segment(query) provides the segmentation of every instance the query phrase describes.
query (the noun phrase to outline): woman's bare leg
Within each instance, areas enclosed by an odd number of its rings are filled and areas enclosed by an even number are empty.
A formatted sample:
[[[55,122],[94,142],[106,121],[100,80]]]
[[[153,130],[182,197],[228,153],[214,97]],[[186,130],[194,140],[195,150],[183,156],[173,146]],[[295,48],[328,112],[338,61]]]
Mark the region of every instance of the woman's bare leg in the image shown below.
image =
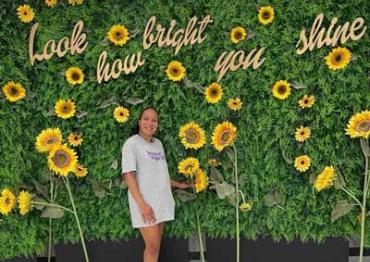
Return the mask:
[[[159,224],[147,227],[139,228],[140,231],[145,243],[145,248],[143,258],[144,256],[144,262],[157,262],[158,260],[160,248],[162,233],[163,235],[163,229],[164,225],[165,224],[161,223]]]

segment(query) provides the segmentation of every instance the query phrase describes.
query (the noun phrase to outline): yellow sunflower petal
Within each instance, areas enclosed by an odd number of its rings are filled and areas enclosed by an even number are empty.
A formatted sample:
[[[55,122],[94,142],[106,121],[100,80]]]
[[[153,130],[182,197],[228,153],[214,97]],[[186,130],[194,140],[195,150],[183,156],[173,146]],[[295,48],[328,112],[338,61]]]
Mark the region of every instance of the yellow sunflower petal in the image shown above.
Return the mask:
[[[340,47],[336,47],[338,48],[334,48],[325,58],[327,66],[328,64],[329,69],[334,71],[346,68],[347,66],[350,62],[352,55],[350,51],[346,48]]]
[[[189,157],[179,162],[178,167],[178,172],[186,176],[192,177],[199,168],[200,164],[199,165],[199,160],[193,157]]]
[[[31,202],[32,196],[29,192],[25,191],[21,191],[18,197],[19,209],[20,214],[24,216],[25,215],[30,211],[31,206]]]
[[[241,41],[246,39],[247,37],[247,31],[242,27],[238,26],[238,27],[233,28],[230,33],[230,40],[235,44],[240,42]]]
[[[15,83],[14,81],[8,81],[2,88],[2,90],[6,98],[9,102],[15,102],[22,99],[26,96],[26,91],[24,87],[19,83]]]
[[[32,8],[28,5],[22,5],[17,8],[17,13],[18,17],[23,23],[27,23],[31,22],[34,18],[35,14]]]
[[[62,176],[67,176],[69,172],[74,172],[77,164],[77,159],[76,152],[72,149],[68,148],[66,145],[61,144],[53,147],[48,156],[48,165],[49,167],[53,172]]]
[[[79,178],[87,176],[88,172],[88,169],[82,165],[78,164],[76,167],[74,172],[75,176]]]
[[[61,143],[62,141],[62,134],[59,128],[50,128],[43,130],[36,138],[36,148],[38,152],[49,152],[52,148],[52,147]]]
[[[85,0],[68,0],[68,2],[69,4],[74,6],[75,5],[82,5],[84,1]]]
[[[346,132],[346,134],[350,136],[352,138],[361,138],[368,139],[370,136],[370,112],[369,110],[365,110],[352,116],[347,125]]]
[[[229,109],[233,111],[237,111],[241,110],[243,104],[240,98],[236,98],[234,99],[229,99],[227,103]]]
[[[78,67],[71,67],[66,70],[65,75],[66,78],[68,83],[72,85],[81,84],[84,82],[84,74],[82,70]]]
[[[295,165],[296,170],[298,170],[300,172],[304,172],[308,170],[311,164],[311,159],[306,155],[303,155],[296,157],[294,167]]]
[[[166,72],[168,78],[173,81],[178,81],[182,80],[185,76],[186,74],[186,70],[184,66],[183,66],[181,62],[174,60],[170,62],[167,67]]]
[[[320,192],[320,191],[330,187],[331,186],[332,186],[336,176],[334,167],[332,166],[329,166],[325,167],[321,174],[319,174],[314,183],[314,186],[317,191]]]
[[[57,0],[45,0],[45,4],[49,7],[53,7],[57,4]]]
[[[119,106],[115,108],[113,113],[114,117],[115,118],[117,122],[122,123],[126,122],[128,119],[130,115],[129,111],[128,109],[121,106]]]
[[[272,89],[272,92],[273,96],[281,100],[284,100],[288,98],[291,93],[291,88],[289,83],[285,80],[278,80],[274,85]]]
[[[208,178],[204,171],[200,168],[196,170],[195,175],[195,179],[194,188],[196,193],[198,193],[205,190],[207,188],[208,184]]]
[[[107,34],[108,39],[115,45],[122,46],[126,44],[128,42],[129,38],[129,33],[127,29],[124,25],[119,25],[119,24],[111,27]]]
[[[73,133],[70,133],[68,137],[68,142],[71,146],[76,147],[81,145],[83,141],[82,135]]]
[[[204,94],[207,102],[212,104],[216,104],[217,103],[221,100],[223,95],[223,91],[222,86],[218,83],[215,82],[213,83],[205,89]]]
[[[181,140],[181,143],[184,145],[185,149],[195,149],[195,150],[199,149],[204,146],[205,142],[206,144],[206,139],[205,132],[199,125],[193,122],[189,122],[181,127],[179,132],[179,136]]]
[[[4,215],[8,215],[16,205],[16,198],[14,194],[7,188],[6,188],[2,190],[0,200],[0,213]]]
[[[231,123],[227,121],[224,122],[219,124],[215,127],[215,128],[213,132],[212,139],[212,143],[216,150],[221,151],[226,147],[232,145],[234,142],[236,138],[236,132],[237,130],[235,126]]]
[[[295,132],[295,137],[296,141],[301,142],[303,142],[309,139],[311,134],[311,129],[309,127],[305,127],[301,126],[302,127],[297,128]]]
[[[274,9],[270,6],[261,6],[263,7],[259,8],[258,15],[258,19],[259,21],[262,25],[266,25],[272,23],[274,19],[275,15]]]
[[[74,116],[76,112],[75,107],[75,103],[71,100],[65,100],[61,99],[59,100],[58,100],[54,108],[56,114],[59,118],[66,119],[70,118]]]
[[[305,94],[302,99],[300,99],[298,103],[299,105],[302,109],[307,108],[311,108],[312,106],[315,102],[315,97],[313,95],[307,96],[309,95]]]

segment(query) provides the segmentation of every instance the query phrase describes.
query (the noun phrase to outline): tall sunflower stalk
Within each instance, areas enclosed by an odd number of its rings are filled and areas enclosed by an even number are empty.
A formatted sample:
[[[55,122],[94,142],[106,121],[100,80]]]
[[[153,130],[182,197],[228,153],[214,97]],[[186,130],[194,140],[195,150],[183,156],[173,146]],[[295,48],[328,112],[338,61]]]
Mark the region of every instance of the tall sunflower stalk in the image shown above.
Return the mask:
[[[363,254],[365,238],[366,212],[367,199],[369,195],[370,173],[369,168],[370,148],[369,144],[370,130],[370,110],[365,110],[352,116],[347,125],[346,134],[353,138],[360,138],[360,142],[361,146],[365,159],[365,168],[363,189],[362,196],[362,202],[359,201],[353,193],[349,190],[344,188],[341,189],[345,192],[359,204],[361,209],[361,224],[360,247],[360,251],[359,262],[363,262]]]
[[[236,261],[239,262],[240,260],[240,233],[239,214],[239,204],[240,200],[239,195],[239,183],[238,174],[237,155],[237,151],[235,146],[233,143],[232,148],[233,146],[234,155],[234,159],[233,163],[234,167],[235,183],[235,187],[236,205],[235,204],[236,212]]]

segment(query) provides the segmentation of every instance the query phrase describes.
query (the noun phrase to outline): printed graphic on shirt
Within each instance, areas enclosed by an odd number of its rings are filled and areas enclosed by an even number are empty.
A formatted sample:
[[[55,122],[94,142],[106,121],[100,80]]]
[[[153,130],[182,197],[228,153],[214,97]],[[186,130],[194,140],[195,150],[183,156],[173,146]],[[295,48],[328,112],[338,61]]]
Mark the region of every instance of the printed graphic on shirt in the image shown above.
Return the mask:
[[[163,160],[165,160],[165,157],[163,153],[161,152],[151,152],[147,150],[146,152],[149,158],[156,161]]]

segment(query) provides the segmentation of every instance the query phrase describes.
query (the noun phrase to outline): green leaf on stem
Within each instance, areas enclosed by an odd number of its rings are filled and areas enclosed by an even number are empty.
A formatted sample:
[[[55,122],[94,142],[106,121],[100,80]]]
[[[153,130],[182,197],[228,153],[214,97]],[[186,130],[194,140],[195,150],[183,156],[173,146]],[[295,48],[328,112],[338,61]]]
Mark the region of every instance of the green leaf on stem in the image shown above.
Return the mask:
[[[331,222],[333,222],[349,213],[353,208],[356,205],[353,203],[348,202],[348,200],[339,200],[333,208],[332,210],[331,217]]]
[[[63,217],[64,213],[64,212],[61,208],[55,207],[46,207],[43,211],[41,215],[41,217],[46,218],[50,218],[57,219]]]
[[[217,183],[220,183],[224,181],[224,179],[222,175],[219,170],[214,167],[211,167],[210,170],[210,177],[211,181],[213,181]]]
[[[370,157],[370,148],[365,139],[360,139],[360,142],[363,153],[365,157]]]
[[[221,199],[225,199],[226,197],[230,196],[235,193],[235,188],[233,185],[226,183],[228,182],[223,181],[222,183],[218,183],[210,187],[211,189],[215,189],[219,198]]]
[[[335,189],[340,189],[345,187],[346,186],[346,182],[345,182],[344,178],[337,168],[335,168],[336,170],[336,177],[334,181],[334,185]]]
[[[195,199],[196,199],[196,195],[194,193],[190,193],[184,190],[178,189],[174,191],[176,192],[176,193],[180,200],[180,201],[185,202],[191,201]]]

